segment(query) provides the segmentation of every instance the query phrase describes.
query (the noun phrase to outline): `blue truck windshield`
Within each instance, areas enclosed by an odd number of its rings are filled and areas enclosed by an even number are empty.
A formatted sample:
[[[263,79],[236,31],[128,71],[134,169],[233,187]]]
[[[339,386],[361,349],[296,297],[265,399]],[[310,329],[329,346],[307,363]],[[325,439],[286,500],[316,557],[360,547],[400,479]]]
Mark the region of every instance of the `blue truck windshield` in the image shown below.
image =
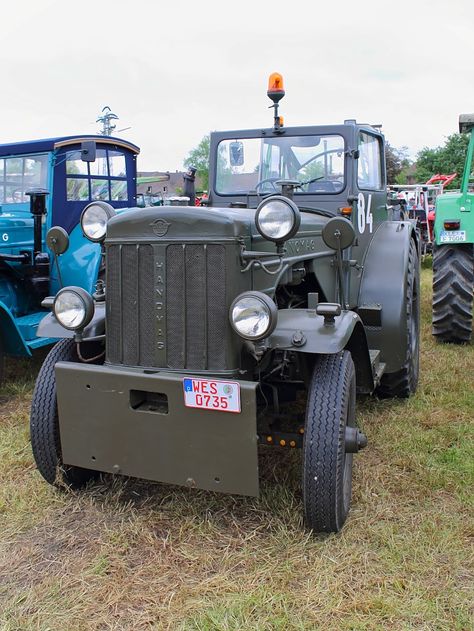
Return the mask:
[[[235,195],[256,192],[262,194],[274,193],[279,190],[277,180],[299,180],[302,186],[296,188],[295,193],[328,194],[340,192],[344,187],[344,138],[338,135],[313,135],[308,136],[232,139],[221,141],[218,146],[216,182],[216,193],[226,195]]]

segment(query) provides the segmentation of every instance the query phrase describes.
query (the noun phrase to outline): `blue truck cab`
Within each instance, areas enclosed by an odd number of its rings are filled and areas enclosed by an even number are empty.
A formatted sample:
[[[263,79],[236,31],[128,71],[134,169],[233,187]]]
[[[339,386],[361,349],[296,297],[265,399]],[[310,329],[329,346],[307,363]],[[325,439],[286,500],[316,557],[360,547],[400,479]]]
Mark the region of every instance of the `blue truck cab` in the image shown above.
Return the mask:
[[[140,149],[128,141],[108,136],[69,136],[0,145],[0,378],[2,372],[4,355],[29,357],[33,349],[53,343],[53,339],[36,336],[38,324],[48,311],[40,305],[46,296],[55,295],[62,285],[76,285],[91,293],[99,276],[101,264],[101,246],[86,239],[81,232],[80,219],[83,208],[93,201],[103,200],[117,210],[136,206],[136,159]],[[60,265],[47,245],[46,234],[52,226],[60,226],[69,236],[69,247],[60,259]]]

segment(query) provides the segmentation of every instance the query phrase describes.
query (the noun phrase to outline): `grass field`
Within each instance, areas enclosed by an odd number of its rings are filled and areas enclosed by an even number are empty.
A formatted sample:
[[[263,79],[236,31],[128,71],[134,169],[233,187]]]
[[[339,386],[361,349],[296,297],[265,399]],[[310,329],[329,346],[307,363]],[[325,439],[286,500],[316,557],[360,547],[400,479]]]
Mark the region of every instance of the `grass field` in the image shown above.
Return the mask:
[[[358,419],[369,439],[369,447],[356,458],[352,512],[340,536],[311,536],[302,529],[299,481],[300,454],[296,452],[272,452],[262,457],[260,500],[233,497],[136,481],[110,478],[79,494],[59,492],[46,484],[35,470],[29,445],[28,418],[34,375],[40,364],[9,364],[10,380],[1,392],[0,425],[0,630],[5,631],[87,631],[162,629],[207,631],[214,630],[470,630],[474,628],[473,603],[474,466],[473,431],[474,389],[474,347],[436,346],[430,335],[431,270],[422,270],[423,295],[421,379],[417,395],[408,401],[359,400]]]

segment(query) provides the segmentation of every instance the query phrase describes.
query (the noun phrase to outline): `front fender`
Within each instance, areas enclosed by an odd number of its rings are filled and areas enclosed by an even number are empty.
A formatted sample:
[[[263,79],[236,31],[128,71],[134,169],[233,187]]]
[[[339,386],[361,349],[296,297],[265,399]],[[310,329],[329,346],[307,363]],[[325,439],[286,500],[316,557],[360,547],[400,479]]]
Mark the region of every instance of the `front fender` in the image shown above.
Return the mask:
[[[345,349],[351,352],[355,364],[358,392],[372,392],[374,388],[374,382],[369,350],[363,324],[359,316],[354,311],[342,311],[340,315],[335,317],[335,323],[330,325],[325,324],[324,317],[316,314],[316,310],[296,309],[283,309],[278,311],[278,322],[274,331],[267,341],[268,347],[273,350],[289,350],[310,355],[335,354]]]
[[[59,338],[57,339],[74,338],[75,332],[64,328],[55,317],[53,313],[49,313],[40,322],[37,333],[38,337]],[[85,341],[90,337],[102,336],[105,332],[105,303],[95,303],[95,308],[93,317],[91,321],[84,330],[83,337]]]
[[[278,324],[269,339],[269,344],[272,349],[290,350],[300,352],[322,354],[335,354],[345,348],[351,336],[356,324],[360,319],[358,315],[351,311],[342,311],[340,316],[336,316],[334,324],[326,326],[323,316],[317,315],[315,310],[297,309],[283,309],[278,311]],[[304,343],[298,342],[298,336],[301,332],[304,336]],[[293,341],[296,335],[297,343]]]

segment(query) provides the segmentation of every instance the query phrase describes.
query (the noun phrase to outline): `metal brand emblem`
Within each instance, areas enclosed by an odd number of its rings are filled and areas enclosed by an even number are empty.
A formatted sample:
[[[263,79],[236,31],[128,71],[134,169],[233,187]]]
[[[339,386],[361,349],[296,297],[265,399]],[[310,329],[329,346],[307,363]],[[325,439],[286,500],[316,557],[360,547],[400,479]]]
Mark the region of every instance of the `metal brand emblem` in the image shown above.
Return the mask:
[[[153,231],[156,236],[161,237],[165,235],[169,229],[170,223],[169,223],[162,219],[158,219],[156,220],[150,224],[152,227]]]

